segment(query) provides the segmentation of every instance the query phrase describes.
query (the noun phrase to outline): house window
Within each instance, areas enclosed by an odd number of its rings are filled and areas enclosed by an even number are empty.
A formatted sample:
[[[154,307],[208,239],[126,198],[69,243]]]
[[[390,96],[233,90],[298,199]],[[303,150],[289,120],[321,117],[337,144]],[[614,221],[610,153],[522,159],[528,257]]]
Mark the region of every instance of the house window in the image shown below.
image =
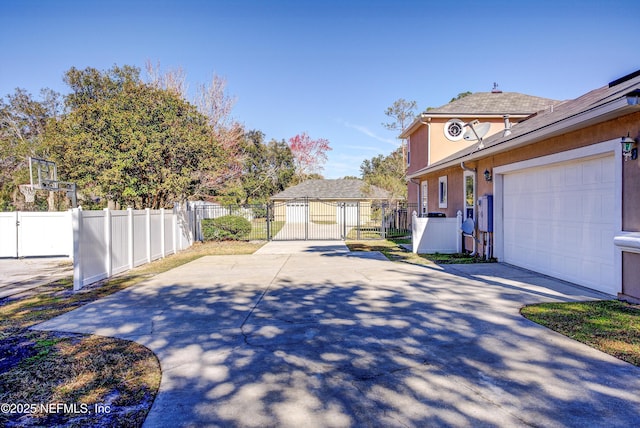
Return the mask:
[[[422,191],[421,198],[422,206],[421,211],[424,216],[428,213],[428,182],[424,181],[423,183],[422,181]]]
[[[476,192],[476,186],[475,173],[466,171],[464,173],[464,181],[463,179],[464,187],[463,191],[464,193],[464,206],[465,218],[472,218],[475,222],[475,214]]]
[[[439,208],[447,208],[447,176],[442,176],[444,177],[439,177],[439,181],[438,196],[439,199],[438,204]]]
[[[410,165],[411,155],[411,149],[410,136],[407,140],[407,157],[406,162],[408,167]]]

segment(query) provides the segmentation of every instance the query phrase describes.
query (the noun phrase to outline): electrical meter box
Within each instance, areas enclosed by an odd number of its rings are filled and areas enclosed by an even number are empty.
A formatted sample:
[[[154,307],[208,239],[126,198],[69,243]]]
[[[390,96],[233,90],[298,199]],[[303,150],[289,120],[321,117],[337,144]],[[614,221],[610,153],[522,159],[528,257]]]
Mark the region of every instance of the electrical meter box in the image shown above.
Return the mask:
[[[493,199],[492,195],[485,195],[478,198],[478,211],[477,215],[478,219],[478,230],[481,232],[493,232]]]

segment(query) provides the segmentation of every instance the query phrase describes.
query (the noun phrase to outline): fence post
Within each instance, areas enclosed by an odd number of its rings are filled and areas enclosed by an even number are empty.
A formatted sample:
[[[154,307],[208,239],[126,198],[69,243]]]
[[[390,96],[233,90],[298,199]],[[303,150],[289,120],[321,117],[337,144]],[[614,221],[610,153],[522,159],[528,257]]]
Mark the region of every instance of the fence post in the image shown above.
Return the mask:
[[[381,205],[381,233],[382,239],[386,239],[386,230],[385,224],[386,210],[385,211],[386,205],[387,204],[383,203]]]
[[[83,285],[83,275],[81,239],[83,226],[82,209],[80,208],[74,208],[72,211],[73,246],[73,290],[77,291],[81,289]]]
[[[347,223],[346,221],[347,217],[346,213],[347,209],[347,203],[343,201],[342,206],[342,219],[343,229],[342,234],[343,240],[346,240],[347,236]]]
[[[112,225],[111,216],[111,212],[108,207],[103,209],[104,215],[104,223],[105,245],[105,270],[108,278],[112,276],[112,235],[111,231]]]
[[[173,254],[177,253],[177,233],[178,227],[177,229],[178,213],[178,207],[179,207],[178,203],[174,203],[173,211],[172,224],[172,236]]]
[[[304,205],[306,210],[305,211],[305,217],[304,221],[305,227],[305,240],[308,240],[309,234],[309,229],[308,231],[310,219],[310,214],[309,197],[305,197],[304,199],[305,203]]]
[[[272,204],[270,203],[266,203],[266,227],[267,241],[271,241],[272,237],[271,236],[271,210]]]
[[[362,201],[357,201],[356,204],[357,204],[356,209],[356,214],[357,218],[356,223],[356,239],[359,240],[361,239],[362,217],[361,219],[361,207]],[[371,202],[369,202],[369,207],[371,204]]]
[[[165,241],[165,212],[164,208],[160,208],[160,228],[161,250],[161,258],[165,258],[166,254]]]
[[[150,263],[152,261],[151,258],[151,212],[150,208],[145,208],[145,218],[146,248],[147,263]]]
[[[127,225],[128,247],[128,256],[129,268],[132,269],[134,268],[134,223],[133,210],[130,206],[127,209]]]

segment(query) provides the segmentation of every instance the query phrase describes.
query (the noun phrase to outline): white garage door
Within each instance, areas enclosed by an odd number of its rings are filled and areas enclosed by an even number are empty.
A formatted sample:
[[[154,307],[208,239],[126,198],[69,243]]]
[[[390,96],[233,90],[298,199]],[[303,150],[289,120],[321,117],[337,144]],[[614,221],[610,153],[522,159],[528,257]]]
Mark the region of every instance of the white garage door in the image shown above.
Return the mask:
[[[358,226],[358,203],[346,203],[344,204],[338,204],[336,214],[336,219],[338,224],[343,224],[343,221],[346,226]]]
[[[308,204],[305,202],[288,202],[286,206],[286,223],[306,223],[308,216]]]
[[[557,164],[510,173],[504,176],[503,214],[504,224],[504,261],[519,266],[611,294],[615,294],[614,279],[614,248],[613,244],[615,219],[614,213],[615,195],[615,168],[613,155],[593,159]]]

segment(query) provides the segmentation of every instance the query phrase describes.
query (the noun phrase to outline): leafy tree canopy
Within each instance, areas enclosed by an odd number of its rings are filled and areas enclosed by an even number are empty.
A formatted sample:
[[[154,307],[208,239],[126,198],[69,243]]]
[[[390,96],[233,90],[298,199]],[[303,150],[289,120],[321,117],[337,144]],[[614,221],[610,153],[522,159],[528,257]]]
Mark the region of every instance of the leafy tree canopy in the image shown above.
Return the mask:
[[[329,141],[323,138],[313,139],[305,132],[288,139],[289,147],[293,155],[296,169],[296,182],[303,181],[313,175],[318,175],[328,158],[327,152],[332,150]]]
[[[214,139],[206,117],[174,91],[159,88],[143,83],[139,77],[139,69],[126,66],[102,72],[89,68],[81,71],[73,68],[66,73],[65,80],[73,90],[65,99],[70,111],[62,118],[49,123],[46,133],[46,143],[53,159],[58,163],[59,175],[64,175],[68,181],[75,181],[85,196],[99,196],[115,202],[121,206],[146,207],[157,208],[166,206],[174,201],[209,193],[220,182],[216,178],[225,174],[225,152]]]
[[[295,174],[295,167],[293,155],[289,147],[285,141],[272,140],[264,144],[264,133],[254,130],[246,133],[242,142],[243,162],[242,172],[235,186],[230,186],[224,193],[223,202],[248,204],[255,203],[264,203],[268,201],[269,197],[283,190],[291,184]]]
[[[360,167],[362,178],[366,184],[376,186],[386,190],[391,194],[394,199],[406,198],[407,194],[407,187],[405,179],[405,169],[404,158],[402,152],[402,148],[398,148],[387,156],[379,155],[369,160],[364,160]]]
[[[40,93],[40,101],[36,100],[23,89],[18,88],[11,94],[0,100],[0,210],[22,209],[23,207],[18,199],[17,185],[29,183],[28,163],[27,159],[31,156],[43,156],[42,141],[47,120],[59,116],[61,108],[61,99],[59,94],[49,89],[43,89]]]

